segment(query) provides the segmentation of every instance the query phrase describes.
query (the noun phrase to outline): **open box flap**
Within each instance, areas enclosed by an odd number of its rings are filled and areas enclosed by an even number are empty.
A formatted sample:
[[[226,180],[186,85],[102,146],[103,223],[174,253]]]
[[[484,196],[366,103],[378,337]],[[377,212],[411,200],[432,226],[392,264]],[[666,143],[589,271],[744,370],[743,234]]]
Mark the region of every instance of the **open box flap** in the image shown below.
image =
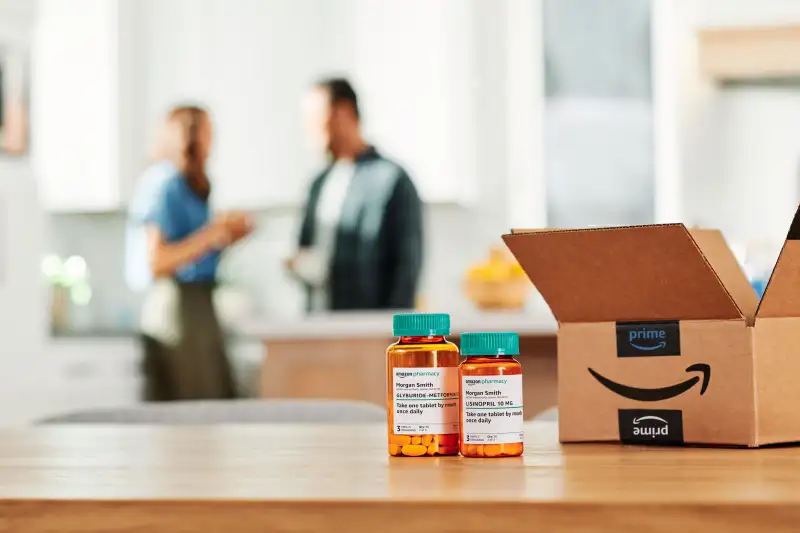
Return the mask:
[[[689,232],[697,245],[747,320],[748,324],[753,324],[759,302],[757,294],[738,261],[719,230],[691,228]]]
[[[769,281],[766,287],[757,311],[757,316],[766,318],[771,317],[800,317],[800,209],[799,207],[790,226],[787,237]]]
[[[560,322],[639,321],[693,319],[736,319],[744,316],[682,223],[646,226],[526,232],[514,232],[503,237],[507,245]]]

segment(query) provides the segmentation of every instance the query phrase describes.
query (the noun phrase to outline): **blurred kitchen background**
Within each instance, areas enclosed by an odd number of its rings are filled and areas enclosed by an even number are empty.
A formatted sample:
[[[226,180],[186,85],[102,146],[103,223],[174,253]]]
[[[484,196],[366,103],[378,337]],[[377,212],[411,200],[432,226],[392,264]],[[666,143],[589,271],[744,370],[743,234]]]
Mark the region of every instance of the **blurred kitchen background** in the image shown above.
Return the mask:
[[[231,309],[241,327],[231,332],[232,350],[243,395],[280,395],[270,380],[289,366],[264,367],[273,339],[279,349],[330,323],[353,333],[373,330],[377,346],[385,346],[391,324],[382,316],[305,318],[302,291],[286,274],[282,263],[295,247],[301,209],[309,181],[322,164],[305,140],[299,103],[313,80],[334,74],[350,77],[360,95],[367,138],[408,169],[425,203],[426,245],[420,308],[453,313],[454,323],[522,330],[529,324],[531,337],[551,339],[555,329],[547,310],[497,248],[502,234],[512,227],[577,227],[678,221],[722,230],[756,286],[768,276],[800,197],[800,1],[785,0],[194,0],[0,0],[0,339],[0,374],[7,378],[0,400],[0,424],[23,422],[62,409],[137,403],[141,384],[136,331],[140,299],[123,281],[125,211],[164,112],[174,103],[193,99],[208,105],[213,115],[216,142],[210,164],[215,208],[248,210],[256,214],[257,232],[224,259],[221,276],[233,295]],[[501,301],[487,302],[480,283],[514,286]]]

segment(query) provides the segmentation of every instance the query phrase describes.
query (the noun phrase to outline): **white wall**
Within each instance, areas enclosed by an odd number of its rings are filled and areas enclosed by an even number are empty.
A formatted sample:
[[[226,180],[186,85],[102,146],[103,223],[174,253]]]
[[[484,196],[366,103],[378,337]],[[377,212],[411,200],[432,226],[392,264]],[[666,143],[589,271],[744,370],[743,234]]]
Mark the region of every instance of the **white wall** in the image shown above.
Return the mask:
[[[3,344],[0,354],[0,376],[3,380],[2,404],[0,408],[0,426],[5,423],[12,411],[21,411],[24,400],[30,395],[31,385],[41,379],[46,365],[45,340],[47,335],[46,296],[40,272],[41,252],[44,240],[44,214],[39,205],[36,186],[27,157],[10,157],[0,154],[0,338]],[[23,0],[0,0],[0,44],[21,49],[28,49],[33,15],[32,6]]]
[[[494,126],[506,133],[504,140],[506,147],[505,154],[500,151],[487,153],[496,162],[504,161],[507,178],[505,202],[498,202],[507,214],[507,227],[502,229],[544,227],[547,222],[544,165],[544,114],[545,106],[544,83],[544,45],[542,15],[542,0],[518,1],[508,1],[494,29],[497,33],[490,36],[490,42],[502,42],[494,48],[484,46],[486,64],[498,64],[503,68],[492,78],[500,80],[495,99],[504,102],[504,108],[487,110],[505,119],[505,126],[498,124]],[[490,13],[496,4],[484,1],[478,4],[485,13],[478,18],[492,20]],[[502,57],[505,61],[498,61],[498,57]]]
[[[14,375],[18,373],[34,376],[43,356],[41,350],[47,334],[46,311],[46,295],[40,269],[42,251],[44,240],[44,215],[38,203],[36,186],[26,159],[6,159],[0,154],[0,337],[3,341],[3,347],[0,351],[0,376]],[[6,386],[13,387],[15,383],[12,379]]]
[[[800,198],[798,184],[800,172],[800,89],[738,88],[723,90],[719,96],[718,115],[722,165],[720,175],[725,179],[717,181],[715,190],[708,190],[707,202],[716,209],[715,215],[726,223],[726,228],[733,234],[748,238],[784,239]],[[728,207],[720,209],[726,200]]]
[[[800,137],[795,133],[800,127],[800,87],[721,87],[702,77],[698,69],[696,31],[706,27],[728,27],[796,23],[800,21],[800,3],[790,0],[741,0],[734,2],[722,0],[680,0],[668,3],[660,23],[663,30],[661,46],[672,49],[672,77],[662,77],[661,88],[674,96],[671,107],[679,121],[672,125],[661,122],[660,135],[676,138],[674,153],[679,179],[678,193],[680,209],[677,217],[688,223],[722,229],[730,239],[741,242],[753,240],[782,240],[799,201]]]

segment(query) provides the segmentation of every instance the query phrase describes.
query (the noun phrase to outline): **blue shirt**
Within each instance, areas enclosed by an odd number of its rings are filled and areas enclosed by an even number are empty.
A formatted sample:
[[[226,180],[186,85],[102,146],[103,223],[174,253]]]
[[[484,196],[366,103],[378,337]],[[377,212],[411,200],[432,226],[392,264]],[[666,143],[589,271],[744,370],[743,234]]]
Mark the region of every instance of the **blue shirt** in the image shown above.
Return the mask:
[[[199,197],[190,187],[180,172],[172,162],[165,161],[152,164],[144,173],[139,182],[129,207],[126,228],[126,256],[125,269],[126,281],[132,290],[144,290],[154,281],[148,258],[147,225],[156,225],[167,243],[174,243],[184,239],[207,224],[210,218],[210,209],[207,201]],[[178,269],[174,276],[176,280],[184,282],[214,282],[220,256],[219,252],[210,252],[194,262]]]

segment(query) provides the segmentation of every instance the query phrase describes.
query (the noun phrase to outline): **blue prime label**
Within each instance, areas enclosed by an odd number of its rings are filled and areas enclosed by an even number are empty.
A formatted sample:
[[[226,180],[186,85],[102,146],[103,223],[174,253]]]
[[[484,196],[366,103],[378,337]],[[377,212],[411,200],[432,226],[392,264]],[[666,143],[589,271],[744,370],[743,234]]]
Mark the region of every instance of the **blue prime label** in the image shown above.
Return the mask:
[[[678,321],[662,321],[660,322],[620,322],[616,323],[617,356],[621,358],[634,357],[680,356],[680,329]]]

